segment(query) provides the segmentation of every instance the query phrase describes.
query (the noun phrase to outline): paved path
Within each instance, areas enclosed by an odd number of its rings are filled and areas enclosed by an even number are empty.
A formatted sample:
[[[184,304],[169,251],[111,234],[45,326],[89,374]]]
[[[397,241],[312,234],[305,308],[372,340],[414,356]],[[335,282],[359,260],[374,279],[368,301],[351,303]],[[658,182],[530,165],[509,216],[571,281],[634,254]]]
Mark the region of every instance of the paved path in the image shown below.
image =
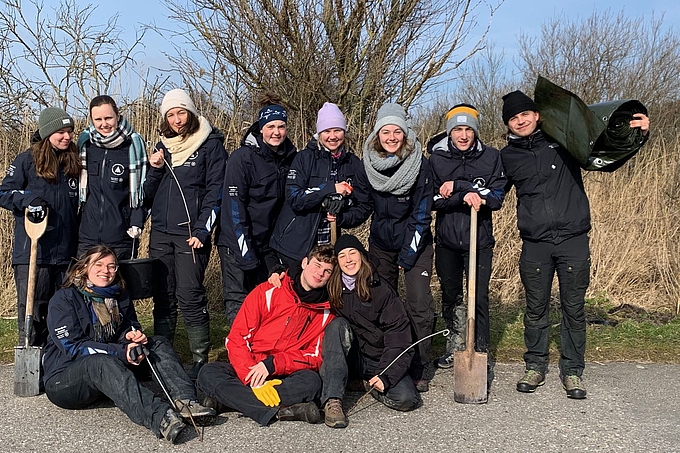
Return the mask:
[[[400,413],[386,408],[369,397],[365,408],[350,418],[349,428],[334,431],[322,425],[310,425],[300,422],[280,422],[264,428],[236,413],[222,414],[215,425],[204,429],[204,442],[197,441],[195,433],[182,433],[180,444],[173,446],[156,438],[151,432],[130,422],[122,412],[110,405],[104,404],[89,410],[69,411],[54,407],[46,397],[19,398],[12,395],[13,369],[11,365],[0,366],[0,405],[3,415],[0,421],[0,452],[140,452],[163,451],[186,452],[304,452],[321,451],[344,452],[403,452],[426,451],[522,452],[537,451],[562,452],[598,451],[645,452],[680,452],[680,365],[611,363],[607,364],[588,364],[586,371],[587,399],[581,401],[567,400],[555,371],[548,374],[546,384],[532,395],[520,394],[513,387],[523,368],[517,364],[498,364],[488,405],[464,405],[453,402],[452,371],[439,371],[432,383],[430,392],[424,394],[424,407],[410,413]]]

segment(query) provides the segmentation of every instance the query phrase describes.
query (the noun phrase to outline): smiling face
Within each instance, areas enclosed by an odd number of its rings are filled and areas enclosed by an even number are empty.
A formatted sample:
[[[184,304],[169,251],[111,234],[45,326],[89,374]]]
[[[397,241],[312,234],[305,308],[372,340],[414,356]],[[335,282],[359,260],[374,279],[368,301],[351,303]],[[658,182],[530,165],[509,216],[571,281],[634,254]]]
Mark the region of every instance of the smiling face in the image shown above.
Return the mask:
[[[319,140],[323,146],[332,152],[336,151],[341,147],[344,142],[345,138],[345,131],[340,128],[330,128],[332,129],[327,129],[319,133]]]
[[[309,291],[312,289],[316,289],[321,288],[326,285],[334,267],[333,264],[320,261],[314,257],[308,260],[306,256],[302,261],[301,284],[305,290]]]
[[[467,151],[472,145],[474,141],[474,131],[471,127],[467,126],[456,126],[451,130],[450,137],[452,142],[457,149],[461,151]]]
[[[282,144],[285,139],[287,135],[287,125],[284,121],[280,120],[275,120],[269,122],[264,125],[261,131],[262,132],[263,140],[266,144],[275,149]]]
[[[395,125],[387,125],[378,130],[378,135],[380,143],[384,151],[390,154],[394,154],[404,145],[404,131],[399,127]]]
[[[108,136],[117,128],[119,121],[119,115],[116,114],[112,105],[108,104],[101,104],[103,105],[92,107],[92,108],[90,113],[93,125],[98,133],[104,136]]]
[[[519,113],[508,120],[508,127],[511,133],[519,137],[527,137],[536,131],[540,117],[539,112],[528,110]]]
[[[56,149],[64,151],[68,149],[73,137],[73,130],[70,126],[66,128],[63,128],[49,135],[49,141],[52,146]]]
[[[181,129],[188,123],[188,111],[184,109],[179,107],[175,107],[167,111],[166,118],[167,122],[170,127],[175,133],[180,134]]]
[[[343,273],[348,276],[355,276],[359,271],[362,265],[361,252],[355,248],[345,248],[339,252],[337,257],[338,261],[338,265]]]
[[[118,267],[117,261],[115,255],[98,255],[100,256],[93,255],[90,260],[87,267],[87,278],[92,284],[98,287],[105,287],[109,285],[114,281]]]

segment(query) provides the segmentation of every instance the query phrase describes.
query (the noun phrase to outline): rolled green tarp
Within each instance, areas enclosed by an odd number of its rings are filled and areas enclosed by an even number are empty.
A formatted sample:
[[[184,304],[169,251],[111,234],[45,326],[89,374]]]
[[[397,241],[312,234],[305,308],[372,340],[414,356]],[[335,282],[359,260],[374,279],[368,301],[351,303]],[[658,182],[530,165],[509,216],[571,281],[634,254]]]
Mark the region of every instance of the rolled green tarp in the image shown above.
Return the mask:
[[[534,96],[542,120],[541,129],[565,148],[580,164],[585,170],[614,171],[620,167],[638,152],[647,139],[640,128],[631,128],[629,122],[634,119],[632,114],[639,113],[647,114],[647,108],[637,100],[626,100],[610,101],[591,105],[587,105],[576,95],[539,76],[536,84]]]

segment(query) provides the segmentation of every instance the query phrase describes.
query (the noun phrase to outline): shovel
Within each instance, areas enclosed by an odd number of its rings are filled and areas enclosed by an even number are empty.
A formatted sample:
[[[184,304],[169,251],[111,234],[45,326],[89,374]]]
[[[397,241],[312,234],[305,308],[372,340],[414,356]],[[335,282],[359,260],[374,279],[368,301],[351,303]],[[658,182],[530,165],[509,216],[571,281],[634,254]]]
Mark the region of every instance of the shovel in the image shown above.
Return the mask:
[[[477,211],[471,207],[470,230],[470,244],[468,274],[468,296],[467,321],[466,350],[454,352],[454,400],[459,403],[472,404],[487,403],[487,354],[476,352],[474,347],[475,343],[476,273],[477,233]]]
[[[38,240],[45,232],[47,225],[47,215],[38,223],[34,223],[28,220],[27,211],[24,220],[26,232],[31,241],[28,282],[27,287],[25,329],[25,345],[15,347],[15,364],[14,395],[22,397],[39,395],[41,348],[28,345],[32,334],[34,301],[37,272],[37,262]]]

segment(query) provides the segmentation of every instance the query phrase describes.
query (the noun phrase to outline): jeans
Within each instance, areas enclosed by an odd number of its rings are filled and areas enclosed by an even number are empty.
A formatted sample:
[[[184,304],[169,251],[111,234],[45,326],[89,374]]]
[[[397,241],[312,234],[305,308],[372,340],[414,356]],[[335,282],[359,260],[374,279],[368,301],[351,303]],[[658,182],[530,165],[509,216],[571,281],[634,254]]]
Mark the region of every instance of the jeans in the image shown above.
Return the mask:
[[[331,398],[343,399],[350,374],[365,380],[369,380],[383,370],[377,370],[378,362],[362,355],[355,337],[348,321],[343,318],[335,318],[325,329],[322,347],[322,362],[320,373],[323,384],[320,403],[324,404]],[[371,392],[372,396],[390,408],[402,411],[409,411],[417,408],[422,404],[422,400],[411,377],[407,375],[394,384],[383,394],[376,391]]]
[[[317,372],[310,370],[300,370],[285,377],[273,376],[283,382],[275,388],[281,400],[280,406],[270,407],[261,402],[252,391],[250,386],[242,383],[231,364],[223,362],[214,362],[206,365],[200,370],[197,381],[197,387],[207,395],[215,399],[224,405],[236,410],[264,426],[270,424],[274,419],[280,407],[317,400],[321,389],[321,380]]]
[[[170,407],[168,403],[157,396],[149,389],[141,385],[139,379],[147,377],[150,370],[146,361],[150,360],[173,399],[183,399],[196,400],[195,388],[184,370],[168,340],[163,337],[154,336],[149,338],[148,346],[150,350],[150,356],[137,366],[124,363],[118,358],[107,354],[95,354],[78,358],[64,370],[51,377],[45,384],[46,395],[51,402],[64,409],[78,409],[86,407],[103,397],[107,397],[135,423],[147,427],[161,438],[159,427],[162,419]]]

